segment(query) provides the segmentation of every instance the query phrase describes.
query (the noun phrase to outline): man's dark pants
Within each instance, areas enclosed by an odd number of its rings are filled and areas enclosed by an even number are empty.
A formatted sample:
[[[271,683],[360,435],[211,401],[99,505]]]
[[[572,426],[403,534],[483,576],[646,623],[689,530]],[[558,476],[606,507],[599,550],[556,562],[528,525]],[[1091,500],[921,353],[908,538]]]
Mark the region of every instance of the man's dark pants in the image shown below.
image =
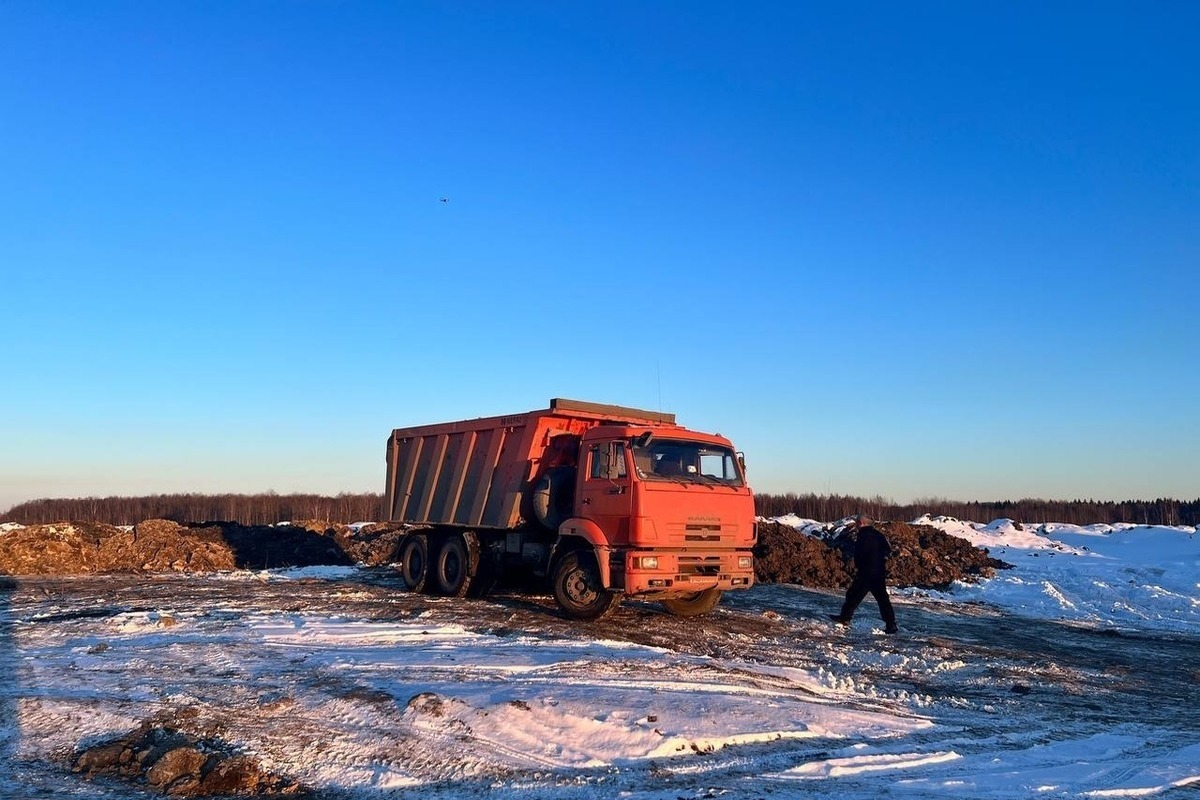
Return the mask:
[[[868,593],[872,594],[878,604],[881,618],[888,625],[894,625],[896,620],[894,611],[886,589],[886,574],[868,575],[860,572],[856,574],[847,590],[846,597],[841,612],[840,617],[845,620],[849,620],[859,605]]]

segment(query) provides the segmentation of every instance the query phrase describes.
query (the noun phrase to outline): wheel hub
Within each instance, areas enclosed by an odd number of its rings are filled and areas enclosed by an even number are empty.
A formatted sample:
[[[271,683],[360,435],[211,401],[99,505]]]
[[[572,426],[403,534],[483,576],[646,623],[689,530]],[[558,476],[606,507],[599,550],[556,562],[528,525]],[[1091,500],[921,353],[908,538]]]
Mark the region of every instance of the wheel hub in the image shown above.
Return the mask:
[[[589,583],[586,575],[581,572],[578,572],[567,581],[566,590],[571,599],[582,604],[586,604],[596,597],[596,592]]]

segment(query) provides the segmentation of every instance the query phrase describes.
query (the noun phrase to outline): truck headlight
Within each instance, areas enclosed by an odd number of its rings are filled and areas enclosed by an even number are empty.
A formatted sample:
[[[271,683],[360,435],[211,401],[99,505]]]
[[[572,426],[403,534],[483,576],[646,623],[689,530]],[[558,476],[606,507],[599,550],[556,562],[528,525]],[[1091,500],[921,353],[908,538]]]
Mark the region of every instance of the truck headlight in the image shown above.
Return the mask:
[[[753,566],[753,556],[738,556],[738,569],[751,569]]]
[[[643,556],[634,559],[636,566],[642,569],[654,570],[658,569],[658,558],[655,556]]]

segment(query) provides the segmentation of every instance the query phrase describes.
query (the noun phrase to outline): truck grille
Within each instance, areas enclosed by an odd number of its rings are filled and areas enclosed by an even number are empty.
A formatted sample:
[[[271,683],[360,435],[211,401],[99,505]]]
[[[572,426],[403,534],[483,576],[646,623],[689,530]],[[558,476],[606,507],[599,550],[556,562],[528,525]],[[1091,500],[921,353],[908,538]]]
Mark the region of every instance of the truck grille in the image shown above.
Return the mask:
[[[690,542],[719,542],[721,539],[721,526],[718,524],[686,524],[685,530],[684,540]]]
[[[717,576],[721,571],[721,558],[717,556],[704,557],[700,556],[680,556],[678,560],[678,575]]]

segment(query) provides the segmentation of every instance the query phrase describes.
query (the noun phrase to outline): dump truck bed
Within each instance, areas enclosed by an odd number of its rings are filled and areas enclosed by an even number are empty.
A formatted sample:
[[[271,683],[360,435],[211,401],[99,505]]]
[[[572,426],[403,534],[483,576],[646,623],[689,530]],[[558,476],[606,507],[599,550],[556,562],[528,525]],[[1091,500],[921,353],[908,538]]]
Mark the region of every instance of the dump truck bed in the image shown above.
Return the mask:
[[[564,434],[579,434],[596,425],[622,422],[657,427],[676,427],[674,414],[555,398],[548,408],[517,414],[395,429],[388,440],[385,512],[389,521],[503,529],[517,528],[522,522],[521,499],[553,437]]]

